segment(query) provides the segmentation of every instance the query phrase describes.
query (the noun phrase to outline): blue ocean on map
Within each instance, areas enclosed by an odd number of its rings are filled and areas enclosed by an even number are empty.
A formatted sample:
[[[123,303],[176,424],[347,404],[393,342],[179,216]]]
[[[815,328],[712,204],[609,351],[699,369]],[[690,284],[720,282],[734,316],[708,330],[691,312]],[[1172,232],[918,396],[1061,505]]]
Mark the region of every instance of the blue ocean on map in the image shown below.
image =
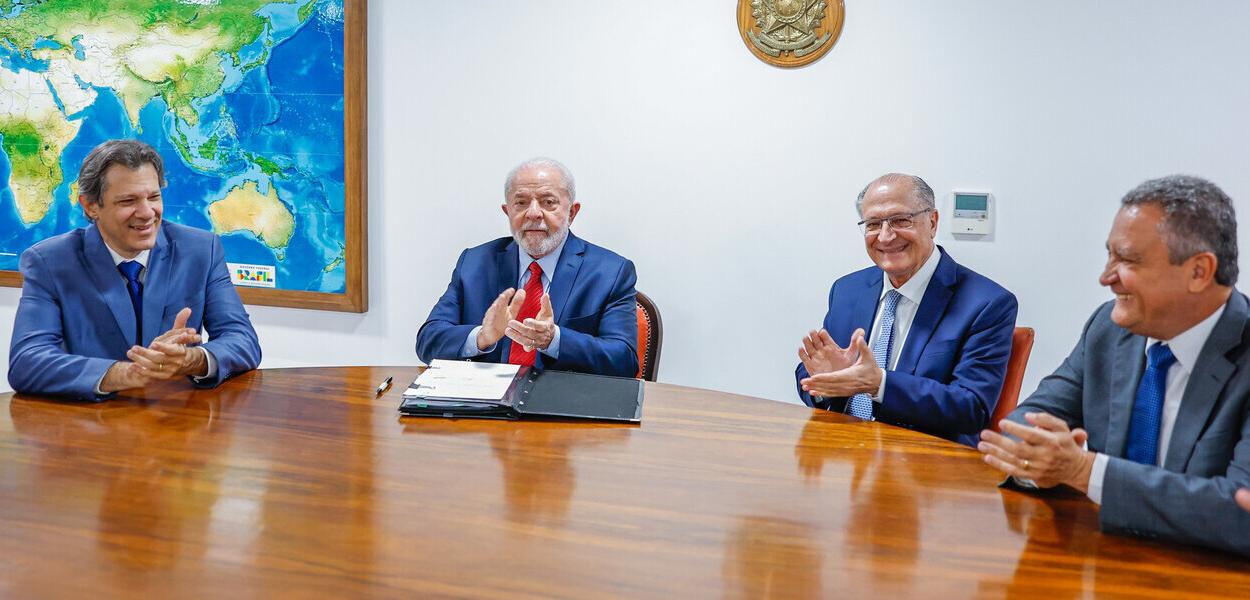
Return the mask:
[[[345,293],[345,196],[343,102],[344,81],[342,0],[315,0],[316,6],[307,21],[299,22],[300,4],[270,4],[256,13],[268,19],[267,33],[239,51],[239,66],[223,57],[226,80],[221,91],[192,104],[199,121],[194,126],[180,120],[159,96],[150,101],[140,110],[138,127],[132,127],[121,101],[111,89],[95,87],[96,101],[79,113],[66,116],[82,123],[79,132],[59,158],[64,180],[53,193],[53,202],[46,216],[29,227],[22,224],[8,183],[11,169],[7,155],[0,153],[0,270],[17,270],[19,253],[41,239],[88,224],[77,204],[69,196],[81,161],[94,145],[109,139],[132,136],[157,147],[165,161],[164,219],[211,230],[208,206],[244,184],[254,184],[263,196],[273,190],[294,219],[294,233],[286,247],[272,248],[249,230],[222,234],[228,262],[275,266],[278,289]],[[45,73],[50,66],[0,39],[0,68]],[[78,38],[73,38],[73,54],[81,60],[85,51]],[[35,47],[62,47],[52,40],[42,40]]]

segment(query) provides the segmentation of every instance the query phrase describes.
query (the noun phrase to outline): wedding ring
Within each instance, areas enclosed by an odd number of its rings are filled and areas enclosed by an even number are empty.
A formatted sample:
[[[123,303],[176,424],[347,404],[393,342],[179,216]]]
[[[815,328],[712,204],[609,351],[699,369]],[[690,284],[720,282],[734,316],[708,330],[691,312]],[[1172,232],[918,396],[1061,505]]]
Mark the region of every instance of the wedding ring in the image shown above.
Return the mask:
[[[163,363],[158,363],[157,365],[158,369],[156,370],[160,371],[163,371]]]
[[[1027,458],[1022,461],[1022,469],[1027,470],[1028,470],[1030,466],[1030,462]]]

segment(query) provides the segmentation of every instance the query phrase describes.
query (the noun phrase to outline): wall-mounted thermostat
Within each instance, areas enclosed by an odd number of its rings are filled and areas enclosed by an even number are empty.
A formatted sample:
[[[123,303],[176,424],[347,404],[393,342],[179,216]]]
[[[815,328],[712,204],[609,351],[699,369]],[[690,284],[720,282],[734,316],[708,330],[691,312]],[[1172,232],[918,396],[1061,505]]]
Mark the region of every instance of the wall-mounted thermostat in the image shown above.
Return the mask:
[[[993,195],[987,192],[953,191],[953,207],[951,223],[951,232],[955,234],[976,235],[988,235],[992,233],[993,229],[991,213],[993,202]]]

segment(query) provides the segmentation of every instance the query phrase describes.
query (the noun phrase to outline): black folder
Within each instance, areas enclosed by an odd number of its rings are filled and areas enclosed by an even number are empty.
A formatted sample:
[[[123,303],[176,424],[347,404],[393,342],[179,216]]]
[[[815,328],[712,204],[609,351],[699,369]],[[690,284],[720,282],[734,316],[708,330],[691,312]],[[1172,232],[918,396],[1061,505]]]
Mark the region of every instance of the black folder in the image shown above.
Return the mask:
[[[562,418],[630,422],[640,422],[642,414],[643,392],[642,380],[548,370],[537,370],[522,366],[503,398],[499,400],[477,400],[437,397],[422,397],[404,398],[399,409],[402,415],[453,418],[492,418],[507,419]]]

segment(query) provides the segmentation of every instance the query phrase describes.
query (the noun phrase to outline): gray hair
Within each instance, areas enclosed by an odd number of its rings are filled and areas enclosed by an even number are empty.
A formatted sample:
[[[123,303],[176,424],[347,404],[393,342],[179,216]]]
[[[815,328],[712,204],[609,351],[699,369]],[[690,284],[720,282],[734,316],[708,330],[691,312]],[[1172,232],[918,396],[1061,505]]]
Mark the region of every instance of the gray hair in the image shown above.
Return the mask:
[[[115,164],[120,164],[131,170],[137,170],[145,164],[151,164],[155,169],[160,187],[166,186],[163,168],[163,161],[158,152],[149,144],[136,140],[109,140],[95,147],[83,160],[78,176],[78,190],[81,197],[98,206],[103,206],[102,195],[107,184],[105,177],[108,168]]]
[[[856,210],[862,218],[862,206],[864,197],[870,188],[879,183],[888,183],[892,184],[907,183],[912,184],[912,199],[914,203],[923,209],[931,210],[935,209],[935,195],[933,190],[920,176],[898,173],[887,173],[869,182],[859,193],[856,200]]]
[[[1221,286],[1232,286],[1236,283],[1239,271],[1235,211],[1230,198],[1215,184],[1200,177],[1184,175],[1173,175],[1146,181],[1127,193],[1121,201],[1122,207],[1155,204],[1163,210],[1164,218],[1159,228],[1169,251],[1169,263],[1176,265],[1199,253],[1212,252],[1217,260],[1215,279]]]
[[[521,163],[509,171],[505,180],[505,199],[509,198],[512,192],[515,179],[520,171],[532,168],[539,168],[552,169],[560,173],[563,188],[568,194],[571,202],[576,199],[575,184],[574,177],[567,167],[555,159],[544,157],[535,157]]]

